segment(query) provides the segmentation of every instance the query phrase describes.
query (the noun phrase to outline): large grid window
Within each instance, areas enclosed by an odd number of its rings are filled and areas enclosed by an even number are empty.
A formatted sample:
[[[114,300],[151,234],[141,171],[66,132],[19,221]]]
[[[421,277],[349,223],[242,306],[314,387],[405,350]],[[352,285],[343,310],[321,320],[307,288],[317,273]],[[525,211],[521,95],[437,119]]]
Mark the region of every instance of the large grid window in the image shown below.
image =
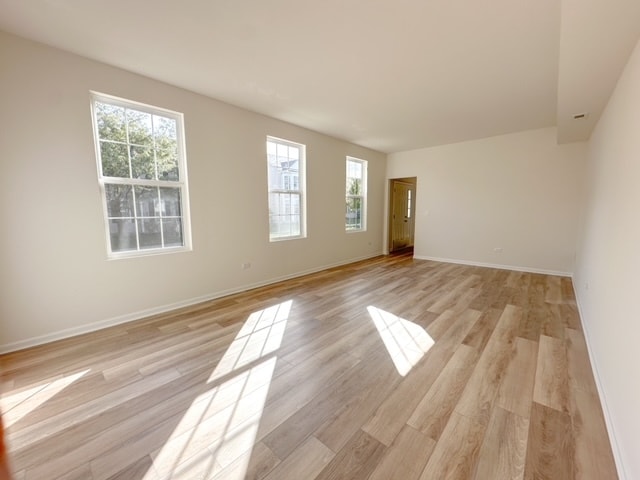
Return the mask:
[[[92,107],[98,167],[98,177],[103,195],[109,257],[120,257],[190,249],[187,203],[187,187],[183,132],[183,119],[181,114],[100,94],[92,94]]]
[[[305,146],[300,144],[268,136],[266,144],[267,150],[268,173],[269,217],[270,240],[274,241],[286,239],[305,237],[305,200],[304,196],[305,182],[304,178],[305,160]]]
[[[367,175],[367,162],[356,158],[347,157],[346,162],[346,208],[345,225],[346,231],[362,231],[366,230],[366,197]]]

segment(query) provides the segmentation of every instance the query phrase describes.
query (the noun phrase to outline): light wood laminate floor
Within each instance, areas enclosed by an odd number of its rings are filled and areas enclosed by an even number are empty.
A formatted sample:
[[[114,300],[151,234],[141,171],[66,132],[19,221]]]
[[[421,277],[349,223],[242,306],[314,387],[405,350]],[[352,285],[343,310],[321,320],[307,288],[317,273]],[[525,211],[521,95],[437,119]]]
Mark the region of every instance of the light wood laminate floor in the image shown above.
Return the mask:
[[[139,480],[196,479],[336,480],[355,479],[395,480],[432,479],[616,479],[615,467],[569,278],[416,260],[402,255],[375,258],[85,335],[2,356],[2,408],[16,480],[126,479]]]

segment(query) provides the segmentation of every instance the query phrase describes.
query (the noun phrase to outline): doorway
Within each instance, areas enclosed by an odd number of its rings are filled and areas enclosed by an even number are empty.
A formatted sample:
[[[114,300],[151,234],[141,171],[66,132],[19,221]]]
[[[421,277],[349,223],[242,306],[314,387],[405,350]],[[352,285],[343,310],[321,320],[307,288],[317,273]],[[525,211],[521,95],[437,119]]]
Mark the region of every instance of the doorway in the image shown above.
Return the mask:
[[[414,244],[416,190],[417,180],[415,176],[408,178],[389,179],[389,218],[388,222],[389,228],[389,253],[395,253],[412,249]]]

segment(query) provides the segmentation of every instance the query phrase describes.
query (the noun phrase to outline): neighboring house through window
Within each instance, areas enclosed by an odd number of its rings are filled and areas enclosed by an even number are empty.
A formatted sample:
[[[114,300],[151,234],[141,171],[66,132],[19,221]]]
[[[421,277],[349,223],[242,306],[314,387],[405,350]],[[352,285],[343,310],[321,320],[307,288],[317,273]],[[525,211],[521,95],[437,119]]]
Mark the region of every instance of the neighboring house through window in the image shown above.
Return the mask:
[[[103,197],[109,256],[116,258],[151,253],[189,250],[190,244],[187,183],[182,114],[105,95],[92,93],[92,106],[99,181]]]
[[[367,178],[367,162],[356,158],[346,157],[346,206],[345,229],[349,232],[366,230],[366,200]]]
[[[267,137],[268,190],[269,200],[269,221],[270,241],[274,241],[295,238],[302,238],[306,236],[305,225],[305,200],[304,196],[305,184],[304,176],[305,168],[305,146],[297,143],[272,137]]]

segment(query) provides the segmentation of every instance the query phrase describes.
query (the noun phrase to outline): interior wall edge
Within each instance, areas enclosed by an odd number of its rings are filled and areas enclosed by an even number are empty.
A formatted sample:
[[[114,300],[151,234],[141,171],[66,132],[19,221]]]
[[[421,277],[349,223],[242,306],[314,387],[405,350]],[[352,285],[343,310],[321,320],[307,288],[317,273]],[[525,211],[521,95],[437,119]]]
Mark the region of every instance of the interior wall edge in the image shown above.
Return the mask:
[[[224,297],[230,295],[273,284],[287,280],[300,277],[332,268],[384,255],[382,251],[318,267],[250,284],[240,286],[232,289],[224,290],[193,298],[138,311],[67,329],[60,330],[55,332],[6,344],[0,344],[0,355],[14,352],[28,348],[34,347],[84,334],[93,332],[114,326],[143,319],[151,316],[169,312],[181,308],[190,306]]]

